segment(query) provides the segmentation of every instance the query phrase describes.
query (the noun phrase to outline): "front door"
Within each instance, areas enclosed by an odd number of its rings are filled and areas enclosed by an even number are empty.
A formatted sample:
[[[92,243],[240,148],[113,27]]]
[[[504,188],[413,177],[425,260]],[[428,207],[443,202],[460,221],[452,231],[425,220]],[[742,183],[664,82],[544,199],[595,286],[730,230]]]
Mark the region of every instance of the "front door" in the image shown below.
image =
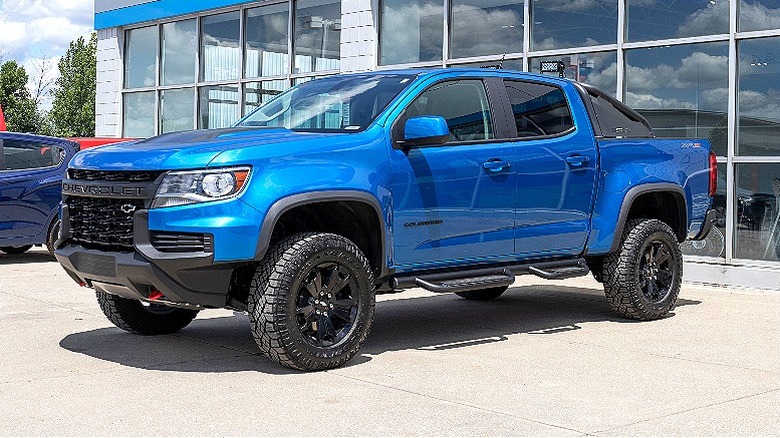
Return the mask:
[[[476,79],[461,79],[437,83],[424,91],[408,106],[399,123],[416,116],[431,115],[445,117],[450,131],[450,141],[442,145],[394,150],[392,160],[395,261],[396,268],[399,272],[452,265],[465,262],[498,261],[511,258],[514,252],[513,232],[516,179],[512,164],[515,159],[513,145],[508,141],[495,139],[494,118],[483,81]]]

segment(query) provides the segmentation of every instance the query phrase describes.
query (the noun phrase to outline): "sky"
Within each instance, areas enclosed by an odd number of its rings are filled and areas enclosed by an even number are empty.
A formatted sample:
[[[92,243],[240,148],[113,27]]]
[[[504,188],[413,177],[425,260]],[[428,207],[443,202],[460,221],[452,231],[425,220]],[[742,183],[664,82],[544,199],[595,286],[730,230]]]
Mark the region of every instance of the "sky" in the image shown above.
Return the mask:
[[[40,75],[37,73],[44,62],[51,66],[47,81],[58,77],[57,63],[67,50],[70,42],[81,36],[88,37],[92,30],[94,18],[93,14],[94,0],[0,0],[0,58],[4,61],[15,60],[23,65],[31,79],[28,88],[35,89],[33,84]],[[51,98],[44,98],[41,104],[44,110],[51,108]]]

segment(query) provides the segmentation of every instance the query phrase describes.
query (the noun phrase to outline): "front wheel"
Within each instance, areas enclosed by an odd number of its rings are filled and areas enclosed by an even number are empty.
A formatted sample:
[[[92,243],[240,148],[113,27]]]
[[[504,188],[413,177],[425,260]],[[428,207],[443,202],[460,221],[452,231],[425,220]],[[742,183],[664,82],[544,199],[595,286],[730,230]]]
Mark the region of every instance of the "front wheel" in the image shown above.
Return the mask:
[[[653,320],[661,318],[673,309],[680,291],[683,268],[682,254],[676,236],[668,224],[654,219],[641,219],[628,222],[624,232],[619,250],[605,258],[603,273],[605,293],[608,303],[613,310],[625,317],[638,320]]]
[[[251,285],[249,300],[249,313],[253,335],[262,353],[271,359],[290,368],[307,371],[331,369],[342,365],[357,353],[367,337],[374,319],[375,303],[373,274],[367,259],[354,243],[342,236],[323,233],[305,233],[294,235],[275,245],[268,253],[256,272]]]
[[[61,221],[59,219],[55,219],[50,226],[48,230],[46,243],[46,247],[48,251],[51,255],[54,255],[55,248],[54,246],[56,242],[59,238],[61,225]]]
[[[118,296],[102,292],[96,292],[96,296],[101,309],[108,319],[120,329],[136,334],[150,336],[176,333],[191,323],[198,314],[198,310],[175,308],[157,304],[150,304],[146,305],[137,300],[126,299]]]
[[[26,252],[32,248],[32,245],[24,245],[24,246],[2,247],[0,247],[0,251],[9,255],[18,255],[22,254]]]

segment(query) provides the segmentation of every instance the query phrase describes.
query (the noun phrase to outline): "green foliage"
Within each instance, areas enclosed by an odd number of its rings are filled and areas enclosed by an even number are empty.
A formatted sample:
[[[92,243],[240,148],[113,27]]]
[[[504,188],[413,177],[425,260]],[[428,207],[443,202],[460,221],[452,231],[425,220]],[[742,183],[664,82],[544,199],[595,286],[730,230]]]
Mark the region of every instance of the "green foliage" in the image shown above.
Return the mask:
[[[0,66],[0,105],[3,109],[6,119],[8,130],[18,132],[38,132],[41,122],[41,118],[37,111],[36,105],[29,91],[26,87],[28,76],[24,68],[15,61],[11,60],[4,63]]]
[[[56,81],[56,87],[53,92],[54,100],[49,116],[53,129],[53,134],[62,137],[92,137],[95,133],[96,58],[97,44],[97,36],[94,32],[87,43],[82,36],[71,43],[67,52],[59,62],[58,66],[61,77]]]

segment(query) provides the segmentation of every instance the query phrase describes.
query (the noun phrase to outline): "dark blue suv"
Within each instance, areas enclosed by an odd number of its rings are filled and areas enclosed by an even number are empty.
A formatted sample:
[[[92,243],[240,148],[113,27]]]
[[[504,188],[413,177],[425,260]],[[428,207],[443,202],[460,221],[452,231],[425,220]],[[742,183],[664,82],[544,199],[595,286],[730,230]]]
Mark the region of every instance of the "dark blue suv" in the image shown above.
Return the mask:
[[[78,144],[67,140],[35,135],[5,132],[0,132],[0,251],[9,254],[22,254],[35,245],[45,244],[53,254],[53,245],[59,233],[59,207],[61,199],[61,185],[68,163],[78,148]]]

